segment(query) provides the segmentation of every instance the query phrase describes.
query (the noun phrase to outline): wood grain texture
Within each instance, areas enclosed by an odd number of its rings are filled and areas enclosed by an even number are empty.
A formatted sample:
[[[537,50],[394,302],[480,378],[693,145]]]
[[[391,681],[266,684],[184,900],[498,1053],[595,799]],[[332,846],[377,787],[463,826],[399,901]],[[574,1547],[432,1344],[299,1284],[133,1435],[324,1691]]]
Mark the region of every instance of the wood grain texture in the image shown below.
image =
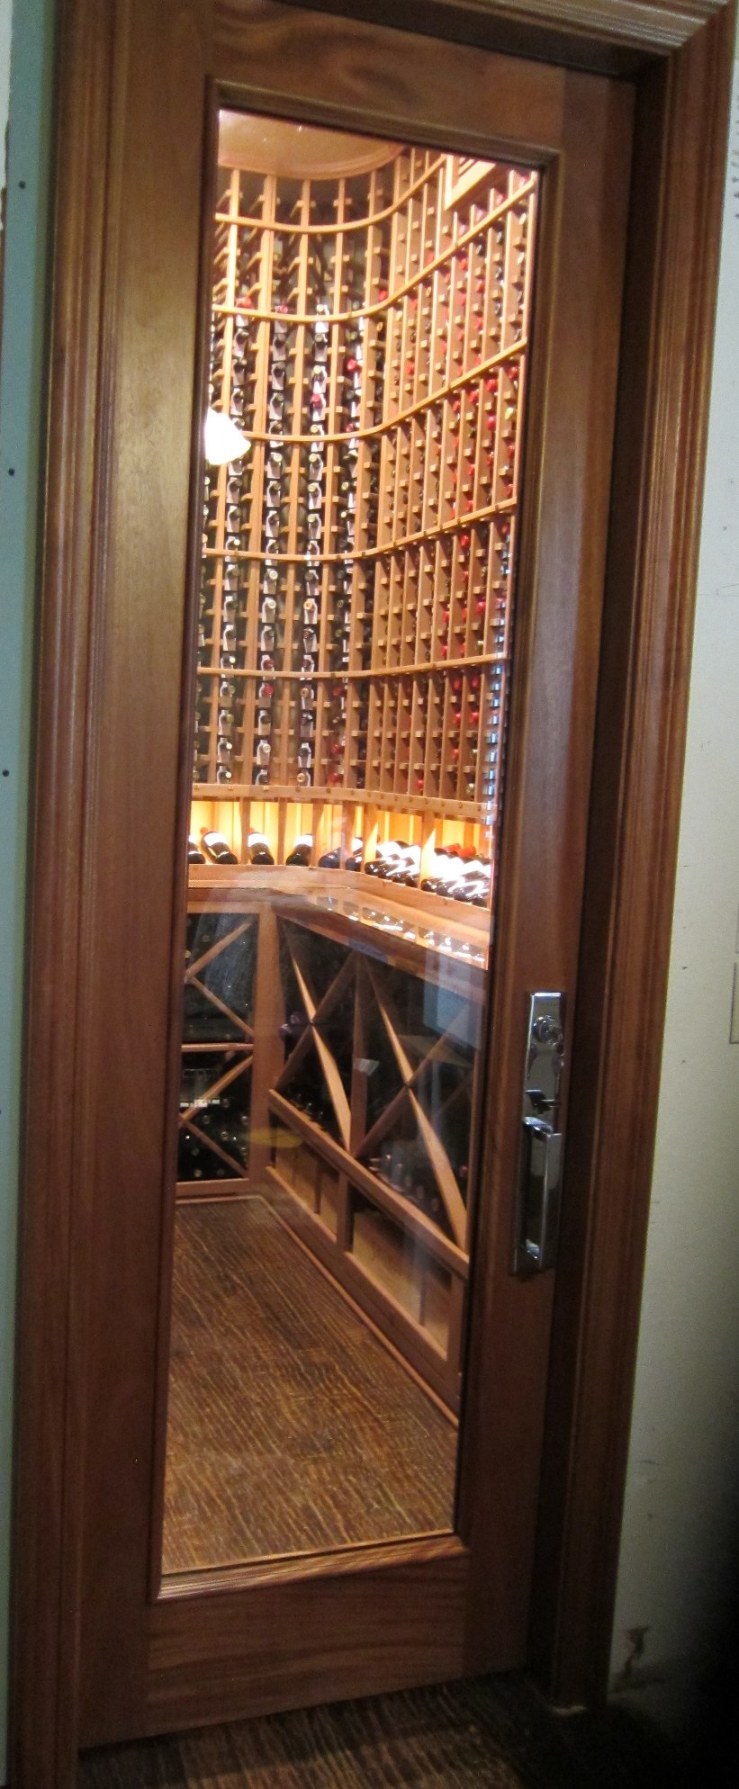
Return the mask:
[[[264,1559],[235,1566],[203,1571],[173,1573],[162,1581],[159,1598],[161,1604],[184,1600],[196,1596],[201,1599],[273,1584],[298,1583],[326,1576],[325,1554],[307,1553],[299,1556]],[[404,1564],[435,1566],[439,1561],[461,1560],[464,1554],[457,1537],[448,1533],[417,1537],[407,1542],[380,1542],[334,1549],[330,1561],[330,1577],[350,1576]]]
[[[260,102],[268,90],[277,109],[306,116],[330,104],[332,117],[365,129],[381,104],[428,136],[442,128],[481,152],[491,149],[487,118],[522,159],[564,156],[561,182],[553,184],[549,245],[562,253],[555,299],[551,271],[538,359],[540,413],[550,351],[554,395],[531,451],[530,542],[524,568],[516,749],[513,754],[501,934],[508,937],[498,1010],[500,1054],[495,1066],[496,1153],[483,1181],[493,1218],[482,1238],[480,1323],[493,1323],[492,1339],[480,1345],[468,1405],[469,1435],[490,1431],[489,1444],[472,1443],[467,1458],[463,1528],[476,1548],[474,1599],[465,1613],[468,1665],[518,1663],[524,1653],[551,1291],[510,1282],[507,1263],[519,1122],[523,999],[527,985],[572,985],[575,973],[599,628],[621,238],[609,182],[624,191],[629,99],[590,78],[524,65],[512,76],[497,60],[446,52],[420,39],[407,47],[414,80],[397,79],[396,38],[362,40],[361,54],[338,33],[322,31],[322,56],[280,8],[260,7],[241,46],[245,101]],[[226,1695],[230,1711],[296,1702],[307,1695],[308,1654],[290,1642],[320,1617],[323,1648],[311,1675],[312,1697],[388,1685],[462,1667],[461,1597],[469,1566],[462,1547],[451,1562],[402,1560],[335,1585],[329,1560],[321,1600],[318,1580],[260,1586],[209,1608],[206,1626],[200,1598],[147,1608],[139,1573],[147,1477],[152,1313],[149,1276],[159,1234],[155,1177],[166,1009],[159,964],[164,945],[164,887],[146,887],[144,868],[107,845],[110,875],[99,911],[110,936],[117,901],[138,917],[130,935],[148,946],[140,961],[132,952],[123,969],[139,1026],[147,1013],[146,1050],[133,1070],[143,1093],[135,1124],[141,1170],[130,1177],[119,1113],[98,1115],[110,1163],[101,1184],[94,1415],[97,1444],[90,1466],[90,1500],[100,1538],[115,1534],[116,1556],[102,1567],[91,1544],[84,1588],[84,1737],[134,1731],[148,1680],[148,1724],[215,1717]],[[172,824],[165,788],[173,764],[173,695],[163,704],[167,657],[181,622],[167,581],[167,623],[151,629],[151,658],[134,700],[150,736],[156,695],[157,780],[145,774],[156,834],[171,851]],[[137,639],[138,556],[158,532],[146,492],[138,489],[140,526],[133,541],[113,535],[122,576],[120,623],[129,646],[105,662],[110,737],[125,738],[123,703],[132,703],[132,642]],[[114,1287],[124,1283],[129,1328],[104,1323]],[[127,765],[127,801],[145,784],[139,746]],[[141,341],[120,339],[121,366],[135,368]],[[270,1657],[254,1652],[262,1622],[270,1635]],[[386,1633],[401,1622],[385,1652],[379,1642],[384,1597]],[[120,1504],[133,1459],[137,1491]],[[545,563],[547,612],[535,599]],[[110,1387],[119,1386],[124,1409],[110,1412]],[[125,1673],[112,1674],[124,1634]],[[148,1621],[152,1648],[148,1668],[142,1651]],[[443,1636],[433,1632],[447,1594]],[[469,126],[472,95],[483,124]],[[545,916],[538,896],[542,880],[548,891]],[[599,248],[607,214],[610,247]],[[565,122],[568,105],[582,126]]]
[[[190,542],[188,507],[193,424],[208,8],[198,0],[166,0],[154,10],[142,0],[117,8],[108,138],[104,288],[101,305],[99,501],[91,519],[100,555],[90,702],[87,812],[89,863],[85,895],[86,950],[82,981],[86,1102],[78,1114],[78,1135],[85,1153],[76,1197],[92,1201],[90,1243],[96,1264],[90,1287],[86,1396],[89,1444],[85,1452],[84,1543],[80,1587],[80,1715],[100,1689],[123,1711],[140,1704],[147,1651],[138,1615],[149,1584],[140,1540],[149,1529],[160,1261],[168,1139],[166,1092],[170,1067],[173,907],[181,897],[182,874],[173,873],[180,755],[179,733],[184,599]],[[109,1055],[111,1012],[116,1014],[116,1059],[127,1090],[121,1102],[110,1100],[99,1067]],[[123,1488],[116,1457],[122,1446],[132,1467]],[[151,1365],[144,1382],[135,1367],[142,1346]]]
[[[103,263],[105,183],[112,41],[111,15],[85,0],[71,0],[65,9],[59,68],[53,286],[44,551],[37,639],[36,742],[25,1074],[26,1120],[20,1227],[19,1349],[18,1353],[10,1761],[14,1789],[40,1789],[67,1781],[76,1743],[78,1599],[84,1418],[84,1349],[89,1209],[79,1198],[80,1138],[70,1119],[84,1093],[73,1041],[81,1007],[80,968],[86,947],[84,920],[87,689],[91,633],[91,591],[97,572],[97,546],[90,526],[99,475],[97,366],[100,349],[99,292]],[[43,1090],[43,1122],[39,1122],[39,1089]]]
[[[581,1239],[561,1284],[544,1503],[552,1512],[552,1529],[535,1578],[540,1671],[550,1687],[578,1696],[603,1687],[602,1640],[608,1624],[641,1269],[655,1080],[640,1070],[659,1050],[663,942],[652,973],[654,922],[669,904],[675,851],[676,767],[665,729],[670,715],[681,758],[686,682],[683,659],[692,598],[706,397],[706,361],[715,278],[717,186],[720,182],[731,23],[664,60],[668,106],[649,66],[640,82],[640,170],[647,191],[631,222],[633,265],[650,273],[649,328],[634,326],[639,271],[633,275],[631,321],[624,340],[622,451],[632,432],[636,453],[619,472],[613,541],[626,540],[626,567],[616,552],[608,591],[617,636],[623,611],[626,666],[616,651],[613,696],[616,738],[607,734],[598,787],[611,791],[602,878],[590,883],[592,934],[583,959],[595,1055],[594,1114],[568,1210]],[[109,140],[112,6],[69,0],[60,13],[58,201],[51,347],[50,456],[40,649],[34,899],[30,979],[28,1080],[46,1088],[47,1125],[30,1125],[23,1216],[15,1603],[13,1789],[68,1789],[74,1780],[77,1544],[80,1532],[79,1444],[85,1383],[84,1315],[79,1295],[93,1244],[86,1183],[76,1176],[71,1147],[77,1014],[74,941],[83,863],[80,855],[93,502],[97,413],[103,185]],[[531,24],[528,52],[608,69],[621,57],[592,24],[577,38]],[[605,1097],[604,1045],[616,995],[628,965],[627,1085]],[[491,9],[433,6],[434,29],[488,42]],[[598,1171],[609,1171],[609,1222],[588,1223],[596,1122]],[[665,6],[646,6],[659,40],[625,50],[631,68],[663,50]],[[171,1630],[159,1659],[162,1708],[175,1709],[169,1672],[177,1636]],[[635,1109],[640,1119],[616,1191],[613,1170]],[[515,50],[515,28],[501,5],[498,50]],[[630,761],[627,725],[635,712],[641,720],[639,759]],[[692,177],[705,150],[710,168],[708,203]],[[315,1607],[284,1602],[284,1619],[315,1619]],[[602,1529],[602,1568],[590,1543],[578,1553],[574,1542]],[[567,1288],[574,1294],[575,1338],[565,1347]],[[160,92],[163,56],[150,39],[150,66]],[[681,312],[683,286],[696,300],[693,324]],[[644,612],[636,600],[635,566],[646,578]],[[462,1667],[438,1654],[428,1665],[440,1673]],[[419,28],[421,9],[405,4],[402,21]],[[638,424],[627,411],[633,391],[643,394]],[[641,851],[654,822],[659,850]],[[618,914],[609,893],[619,864]],[[421,21],[427,33],[433,7],[424,4]],[[450,1591],[443,1618],[463,1594]],[[662,681],[675,696],[661,706]],[[683,163],[697,145],[693,172]],[[647,1153],[635,1159],[637,1136]],[[674,463],[678,487],[665,472]]]
[[[467,1669],[496,1668],[504,1633],[511,1655],[526,1653],[545,1390],[535,1361],[547,1352],[554,1279],[548,1274],[521,1282],[510,1271],[528,994],[534,988],[564,989],[569,1012],[576,1000],[598,660],[600,645],[613,415],[616,389],[630,147],[629,91],[573,76],[563,156],[554,190],[545,184],[542,223],[545,255],[550,230],[558,232],[558,283],[538,286],[525,488],[527,493],[520,566],[505,817],[499,873],[490,1057],[495,1066],[486,1101],[491,1120],[483,1138],[477,1238],[473,1252],[472,1308],[478,1313],[469,1351],[463,1418],[460,1527],[476,1562],[468,1614]],[[570,750],[564,753],[551,749],[566,712]],[[577,1125],[577,1112],[568,1120],[565,1095],[564,1136]],[[510,1459],[521,1473],[514,1490]]]
[[[159,1277],[159,1326],[155,1369],[154,1446],[151,1471],[152,1485],[150,1520],[148,1591],[153,1596],[161,1576],[164,1465],[172,1280],[171,1266],[175,1218],[179,1104],[182,1060],[181,1049],[182,949],[187,933],[189,898],[187,871],[184,861],[174,879],[170,939],[170,1013],[179,1015],[169,1026],[166,1072],[165,1124]],[[199,585],[202,544],[202,517],[195,493],[202,489],[204,442],[200,419],[205,398],[208,374],[208,328],[212,251],[211,231],[200,227],[198,289],[196,305],[193,391],[197,396],[192,408],[190,459],[193,475],[190,496],[183,612],[183,643],[180,708],[184,733],[176,779],[175,837],[183,838],[189,830],[192,767],[183,739],[193,737],[195,718]],[[213,218],[218,121],[214,102],[205,106],[202,191],[202,218]],[[206,38],[209,20],[205,11],[200,15],[200,28]]]
[[[200,1595],[159,1599],[151,1618],[147,1711],[135,1730],[156,1733],[245,1714],[256,1715],[285,1707],[287,1685],[291,1707],[308,1707],[323,1702],[330,1695],[338,1699],[421,1683],[456,1679],[463,1671],[461,1636],[468,1579],[468,1561],[457,1539],[401,1543],[393,1548],[357,1550],[322,1561],[320,1574],[299,1572],[286,1580],[280,1572],[270,1581],[222,1590],[204,1583]],[[197,1661],[193,1661],[195,1615],[197,1620]],[[95,1743],[94,1730],[86,1743]]]
[[[284,115],[343,125],[360,118],[364,127],[380,134],[426,142],[433,148],[454,147],[504,159],[521,151],[521,124],[526,117],[526,159],[548,161],[562,131],[564,78],[563,71],[523,62],[517,66],[515,83],[505,58],[494,55],[482,57],[466,46],[448,44],[441,56],[434,38],[388,39],[361,19],[323,15],[279,4],[279,0],[218,0],[215,16],[214,75],[235,100],[242,85],[248,92],[250,104]]]
[[[486,1783],[489,1789],[522,1789],[522,1779],[506,1757],[504,1716],[499,1740],[493,1722],[486,1723],[482,1709],[450,1690],[404,1694],[306,1711],[285,1717],[268,1717],[129,1747],[92,1751],[81,1760],[78,1789],[154,1789],[154,1784],[175,1789],[236,1789],[258,1782],[271,1789],[389,1789],[389,1785],[424,1785],[426,1789],[468,1789],[468,1785]]]
[[[644,67],[647,58],[664,57],[681,49],[719,10],[726,0],[401,0],[400,5],[384,0],[316,0],[317,10],[351,15],[373,22],[437,35],[514,55],[534,56],[603,74],[628,75]],[[299,0],[284,0],[287,5],[297,5]]]
[[[514,1673],[275,1716],[168,1737],[160,1741],[91,1752],[81,1760],[78,1789],[204,1789],[341,1789],[491,1789],[594,1789],[662,1789],[681,1780],[682,1773],[673,1749],[620,1708],[560,1719],[549,1710],[528,1681]],[[703,1762],[696,1750],[697,1777]]]
[[[457,1430],[307,1255],[260,1197],[249,1197],[232,1205],[182,1206],[176,1220],[163,1569],[166,1574],[228,1565],[281,1554],[313,1552],[452,1529]]]
[[[562,1263],[558,1278],[532,1646],[547,1690],[564,1705],[603,1693],[607,1678],[657,1107],[684,748],[734,23],[734,6],[691,43],[666,77],[654,74],[642,89],[638,113],[614,499],[619,522],[611,536],[586,893],[581,1002],[577,1012],[572,1097],[580,1118],[568,1164]]]

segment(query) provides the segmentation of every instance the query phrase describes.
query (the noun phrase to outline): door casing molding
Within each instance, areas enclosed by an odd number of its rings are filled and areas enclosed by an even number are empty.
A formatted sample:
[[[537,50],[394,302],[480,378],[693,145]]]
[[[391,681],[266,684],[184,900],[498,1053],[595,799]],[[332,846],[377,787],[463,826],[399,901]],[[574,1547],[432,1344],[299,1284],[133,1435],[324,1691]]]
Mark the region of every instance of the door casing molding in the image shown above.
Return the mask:
[[[695,34],[720,11],[726,0],[601,0],[404,0],[399,7],[390,0],[357,0],[349,6],[345,0],[317,0],[314,9],[448,38],[524,57],[532,57],[608,75],[637,74],[655,59],[668,57],[685,46]],[[285,4],[299,6],[301,0],[283,0]]]
[[[734,0],[533,0],[484,5],[460,0],[329,2],[319,10],[441,35],[629,77],[636,87],[637,121],[605,620],[576,1029],[563,1239],[556,1294],[537,1556],[531,1611],[531,1664],[546,1694],[562,1705],[598,1700],[606,1686],[657,1106],[683,760],[734,30]],[[86,1180],[69,1114],[90,1100],[74,1042],[85,1022],[78,994],[83,956],[84,814],[91,767],[87,708],[98,563],[88,519],[108,472],[99,464],[97,418],[106,398],[106,343],[101,331],[103,204],[116,144],[109,98],[116,43],[133,1],[66,0],[61,14],[45,526],[38,630],[36,753],[26,1051],[27,1127],[22,1213],[15,1503],[11,1789],[72,1789],[76,1763],[76,1684],[85,1380],[84,1284],[92,1243],[90,1216],[75,1191]],[[264,0],[220,0],[217,13],[244,23]],[[44,1087],[46,1123],[32,1122],[31,1093]]]

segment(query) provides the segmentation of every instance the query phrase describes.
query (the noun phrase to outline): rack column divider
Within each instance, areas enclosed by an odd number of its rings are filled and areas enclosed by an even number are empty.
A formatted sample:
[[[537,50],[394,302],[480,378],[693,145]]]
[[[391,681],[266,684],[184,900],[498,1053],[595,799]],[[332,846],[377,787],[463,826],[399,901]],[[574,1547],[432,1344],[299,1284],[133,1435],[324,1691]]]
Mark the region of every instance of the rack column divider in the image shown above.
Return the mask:
[[[257,663],[257,653],[262,563],[262,546],[265,500],[267,447],[267,410],[270,325],[263,313],[269,310],[273,268],[273,235],[270,226],[274,223],[276,207],[276,179],[267,175],[263,184],[262,207],[264,227],[261,235],[258,298],[259,316],[255,359],[254,438],[251,451],[255,456],[255,472],[252,483],[252,505],[249,543],[247,621],[245,648],[246,676],[244,680],[243,745],[242,774],[246,783],[254,785],[256,694],[255,676],[248,674]]]
[[[338,524],[338,469],[340,462],[338,446],[333,437],[337,431],[337,400],[341,354],[340,326],[330,324],[328,341],[329,369],[326,416],[327,428],[324,498],[324,553],[332,553],[332,528]],[[319,666],[321,673],[329,672],[332,647],[330,624],[333,604],[332,589],[332,559],[325,558],[322,567],[320,593]],[[334,242],[332,313],[337,315],[342,309],[344,223],[346,183],[341,177],[338,182]],[[328,742],[327,708],[329,699],[326,682],[318,684],[316,716],[315,774],[324,785],[328,783],[328,767],[326,761]]]
[[[281,797],[277,803],[277,823],[276,862],[284,862],[287,849],[287,814],[288,804],[285,798]]]
[[[297,442],[288,443],[291,435],[301,434],[304,397],[306,324],[299,322],[295,330],[295,351],[291,403],[285,393],[284,419],[288,425],[283,438],[283,453],[289,451],[290,467],[287,491],[288,523],[286,548],[284,628],[281,668],[285,673],[295,668],[290,663],[295,630],[298,537],[301,466],[301,448]],[[297,765],[297,745],[299,737],[299,698],[295,686],[286,677],[282,682],[282,715],[276,777],[274,749],[271,762],[270,777],[283,787],[294,779],[290,774],[290,761],[293,754]],[[298,317],[308,311],[308,273],[309,237],[301,228],[298,241],[296,306]],[[310,183],[304,180],[301,185],[300,208],[300,226],[310,221]],[[285,233],[289,242],[292,233],[286,221]]]
[[[283,1050],[278,1029],[285,1016],[280,994],[281,985],[277,917],[270,902],[264,900],[259,904],[258,937],[254,999],[254,1052],[251,1093],[251,1127],[248,1168],[248,1177],[252,1188],[261,1185],[271,1154],[269,1136],[269,1096],[283,1065]]]
[[[362,374],[360,391],[356,493],[355,536],[356,557],[352,585],[352,618],[349,661],[350,671],[355,677],[365,666],[364,642],[369,613],[374,607],[374,593],[368,609],[367,588],[368,572],[364,552],[376,543],[370,525],[376,448],[374,438],[369,439],[366,432],[377,420],[376,399],[378,376],[376,320],[369,314],[376,292],[376,264],[379,260],[378,225],[370,220],[367,228],[363,300],[364,332],[362,339]],[[366,686],[364,754],[360,749],[360,718],[362,711],[362,687],[357,680],[350,680],[347,695],[345,763],[347,782],[350,787],[362,780],[366,783],[369,766],[369,693],[370,685]],[[377,170],[372,170],[369,183],[369,216],[372,221],[380,208]],[[346,820],[342,832],[342,854],[351,847],[351,834],[347,829]]]
[[[495,376],[495,388],[489,406],[484,400],[485,380],[480,383],[480,420],[474,494],[475,507],[481,506],[485,498],[491,511],[487,536],[487,552],[483,583],[484,605],[483,648],[487,653],[498,645],[494,624],[495,607],[494,572],[496,560],[496,523],[492,511],[496,490],[495,466],[505,369],[501,363]],[[486,750],[493,749],[489,742],[488,694],[490,683],[490,675],[486,670],[481,677],[478,734],[478,755],[475,788],[476,800],[483,801],[486,785]],[[485,358],[489,345],[487,324],[492,314],[495,286],[497,232],[494,223],[487,232],[483,305],[482,352]],[[490,415],[494,415],[493,427],[488,426]]]
[[[233,345],[234,326],[232,308],[235,304],[238,257],[238,236],[235,222],[230,222],[227,228],[225,303],[229,308],[225,313],[222,370],[222,403],[224,411],[229,412],[232,386]],[[213,610],[213,631],[214,647],[222,639],[223,615],[224,561],[219,554],[214,561]],[[215,677],[211,679],[210,714],[209,774],[212,783],[217,779],[216,757],[217,740],[218,686]],[[216,531],[218,540],[225,540],[226,531],[227,485],[227,467],[220,466],[217,475],[217,496]],[[229,210],[232,220],[238,213],[239,172],[233,171],[229,185]]]
[[[367,1083],[368,1065],[367,1002],[368,991],[366,966],[361,958],[357,960],[353,1025],[350,1150],[354,1156],[368,1128],[367,1121],[368,1087]]]
[[[371,667],[374,673],[386,668],[390,619],[390,596],[393,558],[389,553],[386,558],[378,556],[375,563],[374,584],[374,618]],[[381,790],[385,785],[385,741],[387,736],[388,704],[386,680],[377,678],[371,681],[369,711],[368,744],[374,752],[373,773],[376,765],[376,787]],[[392,537],[392,515],[388,516],[385,508],[391,473],[397,457],[393,452],[394,440],[391,428],[386,428],[382,435],[379,472],[377,544],[385,547]],[[393,385],[393,370],[397,329],[397,316],[394,306],[389,306],[385,313],[385,375],[383,401],[383,423],[389,424],[397,407]],[[393,169],[392,212],[389,259],[388,288],[398,260],[402,166],[399,158]],[[396,495],[394,478],[391,501],[394,509]],[[375,782],[374,773],[369,781]]]

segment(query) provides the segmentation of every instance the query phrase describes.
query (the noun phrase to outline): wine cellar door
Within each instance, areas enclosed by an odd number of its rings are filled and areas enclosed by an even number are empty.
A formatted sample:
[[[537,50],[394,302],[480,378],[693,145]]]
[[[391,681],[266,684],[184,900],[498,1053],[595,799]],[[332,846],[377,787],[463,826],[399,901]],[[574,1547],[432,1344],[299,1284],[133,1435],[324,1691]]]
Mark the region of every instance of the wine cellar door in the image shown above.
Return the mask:
[[[604,81],[425,42],[417,85],[397,79],[398,33],[373,32],[367,92],[350,108],[319,32],[310,57],[290,57],[291,25],[260,35],[258,7],[244,40],[255,99],[223,59],[202,197],[197,152],[204,105],[181,93],[176,128],[140,67],[121,166],[126,202],[119,317],[106,621],[99,657],[106,720],[97,783],[108,928],[92,939],[110,1012],[126,1015],[106,1062],[98,1117],[100,1249],[92,1270],[92,1349],[81,1655],[83,1743],[520,1663],[525,1651],[587,821],[618,338],[629,127],[628,102]],[[389,86],[381,135],[368,98]]]

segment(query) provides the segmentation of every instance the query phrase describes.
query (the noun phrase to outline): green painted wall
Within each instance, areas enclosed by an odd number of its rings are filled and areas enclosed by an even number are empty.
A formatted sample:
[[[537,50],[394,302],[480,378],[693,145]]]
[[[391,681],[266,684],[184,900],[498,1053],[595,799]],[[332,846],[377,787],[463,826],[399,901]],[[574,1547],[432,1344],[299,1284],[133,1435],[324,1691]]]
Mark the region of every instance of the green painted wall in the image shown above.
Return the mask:
[[[5,1782],[5,1758],[12,1392],[24,922],[24,904],[34,603],[38,529],[38,495],[43,405],[43,355],[50,143],[53,0],[14,0],[12,36],[5,283],[0,381],[0,866],[0,1784]],[[4,2],[0,44],[7,44],[10,0]]]

